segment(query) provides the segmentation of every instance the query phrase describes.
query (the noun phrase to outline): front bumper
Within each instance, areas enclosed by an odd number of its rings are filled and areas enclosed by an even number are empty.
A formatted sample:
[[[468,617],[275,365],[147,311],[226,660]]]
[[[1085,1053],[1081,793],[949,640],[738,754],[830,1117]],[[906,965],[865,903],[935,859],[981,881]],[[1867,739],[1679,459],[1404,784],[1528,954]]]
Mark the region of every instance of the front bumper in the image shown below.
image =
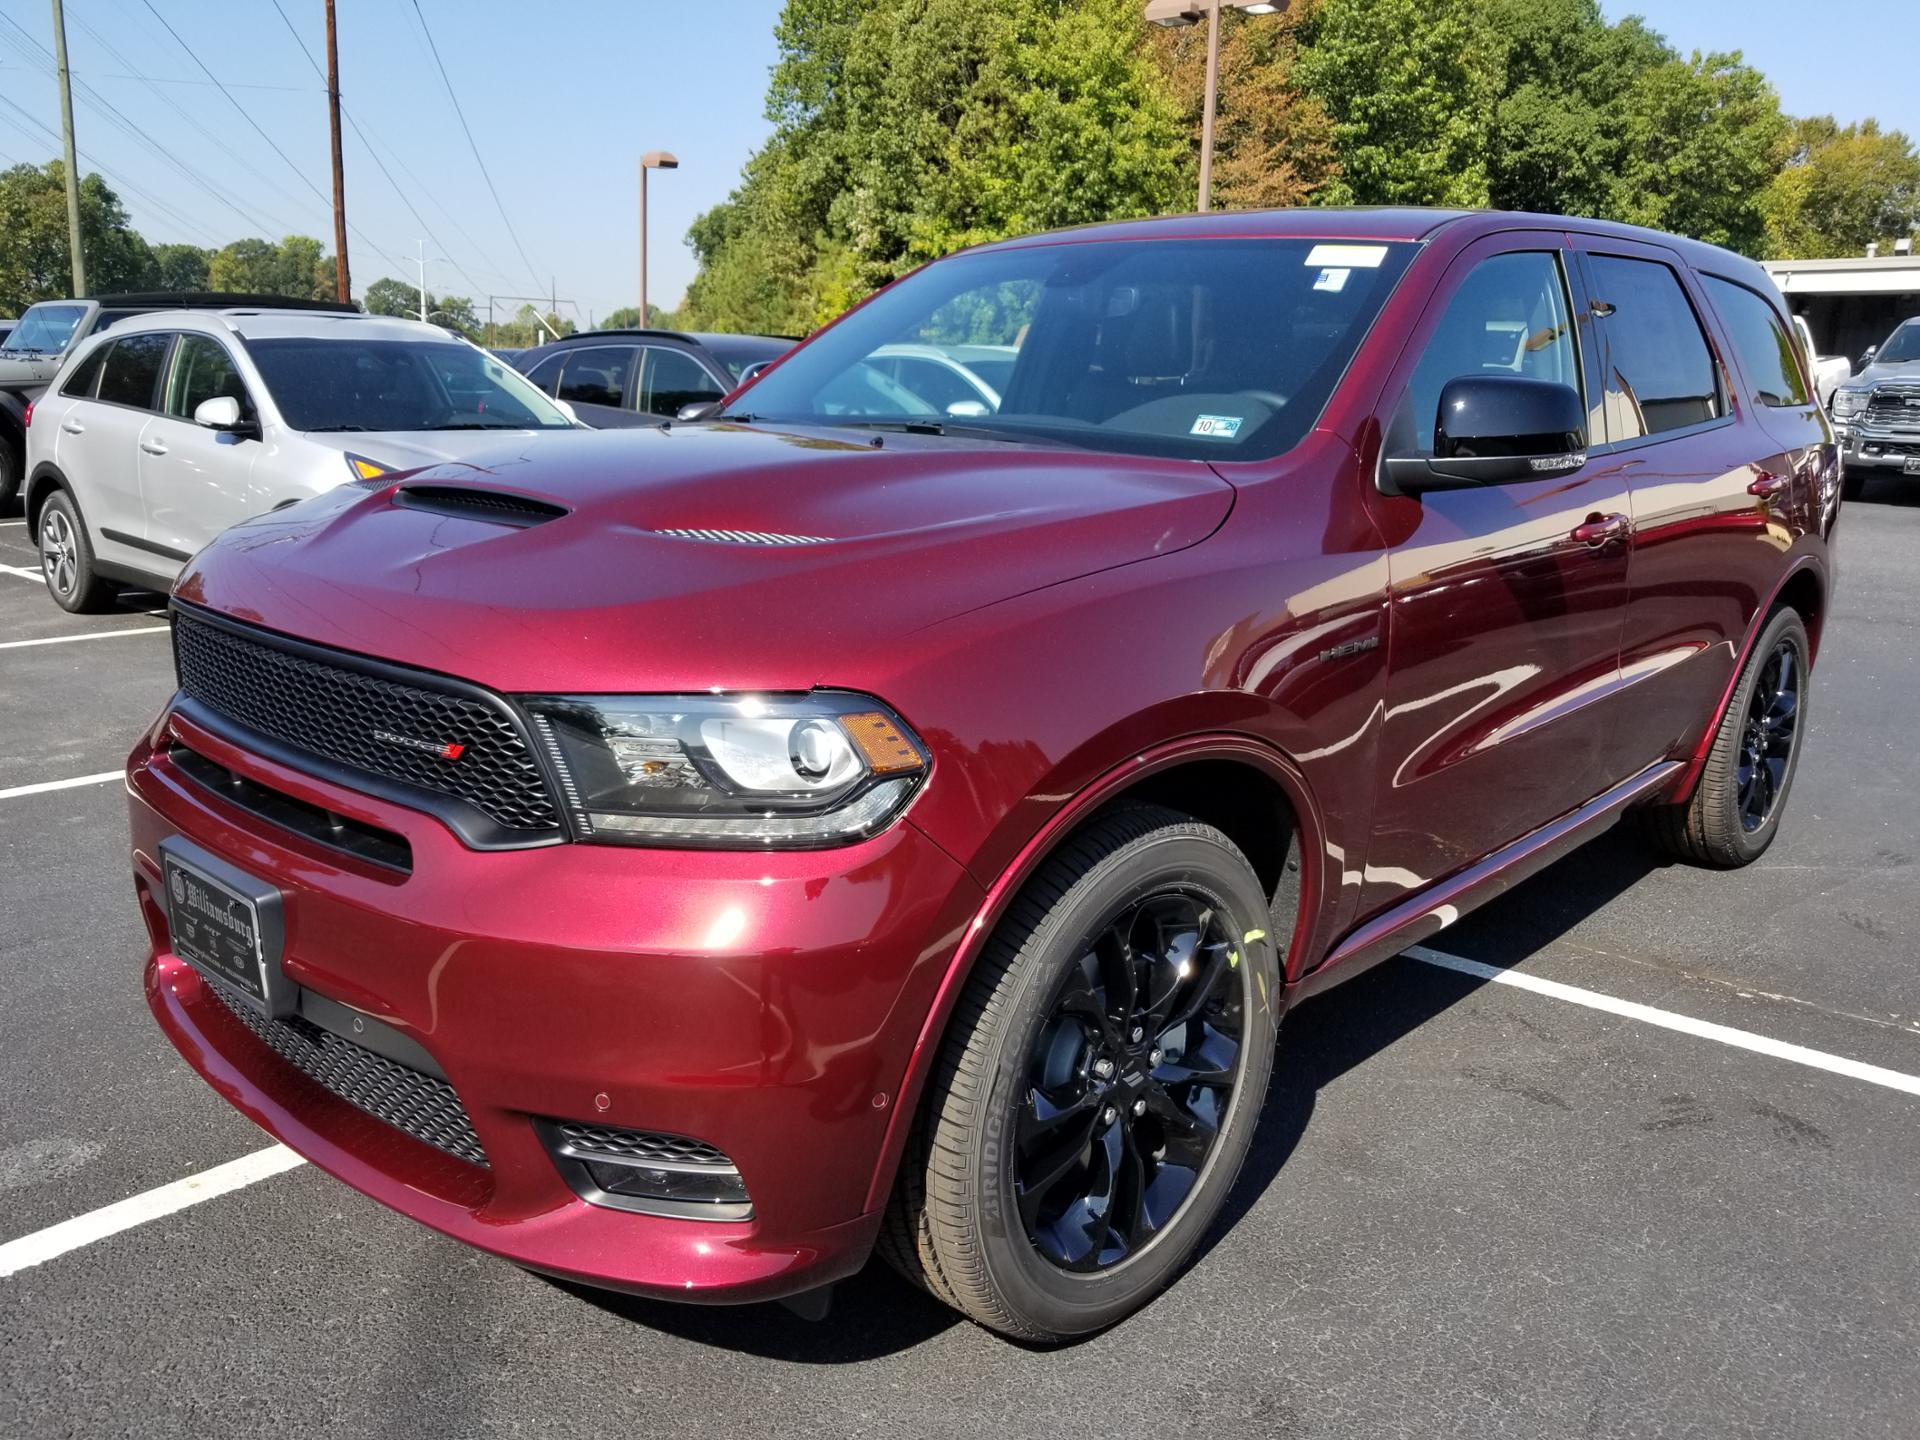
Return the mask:
[[[292,1148],[358,1190],[438,1230],[535,1270],[660,1298],[744,1302],[795,1293],[849,1274],[864,1262],[881,1217],[866,1209],[899,1086],[935,991],[979,893],[962,869],[908,822],[846,849],[758,854],[566,845],[495,853],[468,850],[439,821],[274,765],[172,715],[129,758],[134,879],[152,942],[145,983],[150,1008],[177,1049],[228,1100]],[[157,847],[176,834],[281,891],[287,977],[417,1044],[446,1075],[484,1150],[487,1165],[468,1164],[370,1115],[281,1058],[171,949]],[[538,1120],[577,1121],[698,1138],[731,1156],[748,1188],[752,1218],[735,1222],[639,1215],[590,1203],[569,1187],[542,1137]],[[231,803],[169,758],[174,738],[216,763],[283,794],[404,836],[412,851],[412,873],[399,874],[327,848]]]
[[[1868,425],[1857,420],[1836,420],[1834,426],[1844,468],[1871,469],[1904,472],[1908,458],[1920,459],[1920,430],[1902,430],[1883,425]]]

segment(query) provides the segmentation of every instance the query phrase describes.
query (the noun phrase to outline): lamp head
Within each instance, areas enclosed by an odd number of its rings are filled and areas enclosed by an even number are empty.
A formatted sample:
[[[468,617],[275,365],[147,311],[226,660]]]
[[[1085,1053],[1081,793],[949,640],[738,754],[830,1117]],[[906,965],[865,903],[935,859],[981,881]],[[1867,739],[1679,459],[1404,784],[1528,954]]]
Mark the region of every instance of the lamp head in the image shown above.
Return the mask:
[[[679,163],[677,159],[672,153],[658,150],[649,152],[643,155],[641,163],[645,168],[672,169],[678,168]]]

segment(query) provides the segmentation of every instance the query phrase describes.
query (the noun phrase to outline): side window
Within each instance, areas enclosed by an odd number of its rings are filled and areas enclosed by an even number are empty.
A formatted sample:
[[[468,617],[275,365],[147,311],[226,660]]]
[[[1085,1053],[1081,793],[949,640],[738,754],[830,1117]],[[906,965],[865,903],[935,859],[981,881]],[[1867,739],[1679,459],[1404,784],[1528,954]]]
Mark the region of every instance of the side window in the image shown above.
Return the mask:
[[[60,393],[65,396],[83,398],[91,396],[109,346],[99,345],[77,366],[61,387]]]
[[[567,352],[561,352],[543,359],[526,373],[527,380],[552,398],[556,394],[563,365],[567,357]]]
[[[1718,418],[1724,413],[1716,366],[1694,310],[1672,269],[1663,263],[1596,254],[1592,258],[1596,301],[1601,305],[1608,352],[1607,380],[1610,441],[1620,441],[1684,428]]]
[[[726,392],[693,358],[679,351],[649,346],[645,391],[639,408],[646,413],[671,418],[686,404],[720,399]]]
[[[1562,383],[1582,392],[1579,361],[1570,320],[1570,303],[1558,256],[1548,251],[1501,254],[1479,262],[1453,295],[1416,368],[1395,424],[1397,448],[1428,456],[1433,455],[1440,394],[1449,380],[1468,375],[1502,373]]]
[[[558,400],[617,408],[623,404],[628,379],[638,353],[638,348],[627,346],[599,346],[573,350],[567,355],[557,394]]]
[[[97,394],[99,400],[149,410],[155,407],[158,384],[171,336],[163,333],[143,333],[123,338],[113,344],[105,360]]]
[[[1757,293],[1740,284],[1711,276],[1702,276],[1704,284],[1725,325],[1732,344],[1761,404],[1777,407],[1804,406],[1810,402],[1793,342],[1774,307]]]
[[[201,402],[218,397],[230,397],[240,402],[244,414],[251,409],[244,385],[226,349],[218,342],[204,336],[188,334],[182,336],[175,353],[164,410],[170,416],[190,421]]]

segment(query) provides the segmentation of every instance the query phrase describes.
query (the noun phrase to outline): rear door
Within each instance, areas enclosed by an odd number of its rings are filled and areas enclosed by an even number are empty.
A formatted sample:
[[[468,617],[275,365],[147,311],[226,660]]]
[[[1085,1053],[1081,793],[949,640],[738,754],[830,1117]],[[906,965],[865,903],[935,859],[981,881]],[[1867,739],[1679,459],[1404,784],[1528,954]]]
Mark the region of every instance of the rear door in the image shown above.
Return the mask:
[[[149,544],[169,561],[182,562],[227,527],[272,505],[273,499],[254,485],[254,469],[263,447],[258,439],[209,429],[192,422],[195,409],[206,400],[226,395],[240,402],[243,417],[258,423],[258,412],[229,351],[213,336],[186,332],[177,339],[163,392],[163,404],[141,439],[141,480]]]
[[[139,482],[140,444],[153,415],[172,340],[170,333],[147,331],[106,342],[104,358],[91,395],[77,398],[60,419],[54,458],[73,491],[97,555],[104,560],[130,565],[147,572],[168,573],[167,566],[157,564],[149,544]]]
[[[1636,769],[1671,756],[1689,755],[1715,717],[1746,633],[1777,578],[1809,480],[1796,478],[1797,461],[1758,422],[1757,407],[1738,378],[1698,277],[1665,248],[1601,236],[1579,241],[1604,357],[1604,438],[1597,455],[1626,481],[1634,523],[1631,592],[1622,633],[1621,667],[1633,700],[1607,738],[1615,769]]]
[[[573,406],[582,422],[601,428],[616,428],[637,423],[632,408],[640,367],[640,347],[629,344],[608,344],[567,350],[554,397]]]
[[[1362,912],[1377,910],[1577,807],[1621,779],[1602,759],[1618,678],[1620,623],[1628,592],[1627,494],[1617,468],[1590,460],[1580,471],[1555,478],[1377,499],[1389,552],[1390,654],[1375,832],[1365,869]],[[1432,456],[1441,389],[1458,375],[1509,374],[1573,386],[1592,410],[1594,377],[1580,315],[1584,307],[1564,236],[1554,231],[1491,236],[1466,250],[1446,274],[1386,392],[1384,454]]]

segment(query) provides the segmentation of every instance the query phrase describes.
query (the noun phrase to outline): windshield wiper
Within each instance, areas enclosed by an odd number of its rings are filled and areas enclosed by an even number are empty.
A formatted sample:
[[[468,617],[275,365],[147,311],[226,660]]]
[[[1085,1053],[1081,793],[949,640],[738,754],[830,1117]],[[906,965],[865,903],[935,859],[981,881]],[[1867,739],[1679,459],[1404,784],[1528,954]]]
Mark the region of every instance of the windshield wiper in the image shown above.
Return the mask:
[[[1065,442],[1038,438],[1029,434],[1017,433],[996,427],[956,424],[930,419],[910,419],[906,420],[877,420],[839,422],[845,428],[875,430],[922,435],[982,439],[1008,444],[1065,446]]]
[[[310,427],[305,433],[323,433],[356,432],[372,433],[369,426],[351,423],[343,423],[331,425]]]
[[[429,431],[470,431],[493,430],[516,430],[528,427],[513,423],[459,422],[424,427]]]

